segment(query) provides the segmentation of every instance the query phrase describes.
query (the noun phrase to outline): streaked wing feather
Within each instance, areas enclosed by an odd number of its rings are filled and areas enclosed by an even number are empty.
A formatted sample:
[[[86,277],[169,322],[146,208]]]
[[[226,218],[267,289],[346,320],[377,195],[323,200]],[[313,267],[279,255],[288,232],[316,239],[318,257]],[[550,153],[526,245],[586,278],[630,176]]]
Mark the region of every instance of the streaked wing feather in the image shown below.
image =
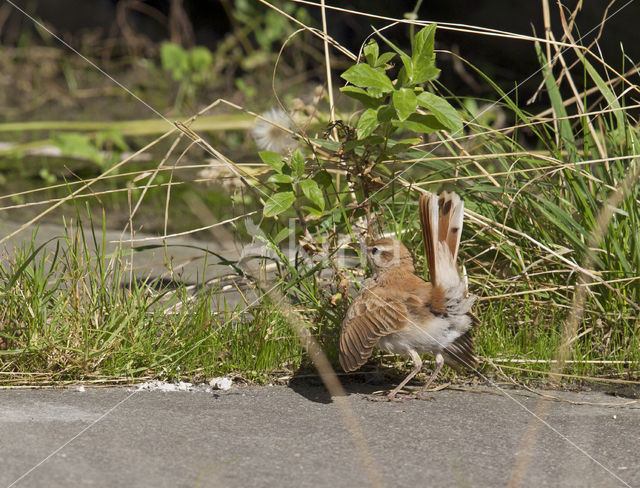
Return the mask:
[[[339,360],[342,367],[346,372],[355,370],[367,362],[380,338],[402,329],[407,325],[407,317],[408,313],[405,305],[396,299],[384,300],[379,298],[373,293],[367,291],[355,299],[351,305],[342,323],[339,341]]]
[[[474,329],[469,329],[446,348],[443,350],[443,354],[446,364],[458,370],[463,369],[472,369],[476,367],[478,361],[474,354],[474,347],[472,331]]]

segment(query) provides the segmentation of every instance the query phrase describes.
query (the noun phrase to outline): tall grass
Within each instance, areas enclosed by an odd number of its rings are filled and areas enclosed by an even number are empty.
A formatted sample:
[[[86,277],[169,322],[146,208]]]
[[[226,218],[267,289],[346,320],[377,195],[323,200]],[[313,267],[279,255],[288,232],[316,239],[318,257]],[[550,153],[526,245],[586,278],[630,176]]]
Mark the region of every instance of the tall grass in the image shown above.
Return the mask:
[[[250,171],[196,133],[198,126],[177,126],[182,132],[153,173],[171,170],[171,184],[167,185],[165,228],[167,234],[172,184],[180,183],[180,158],[197,145],[228,165],[230,173],[244,185],[233,197],[252,212],[278,193],[295,195],[290,209],[261,218],[262,240],[272,253],[266,262],[274,267],[277,289],[308,322],[310,332],[333,360],[340,321],[357,284],[367,270],[343,258],[345,251],[359,262],[357,253],[345,250],[345,244],[371,235],[394,234],[415,251],[419,272],[423,271],[417,202],[420,191],[454,190],[463,197],[467,209],[460,256],[468,276],[471,292],[480,296],[476,313],[483,320],[476,339],[479,354],[488,359],[554,359],[558,350],[567,350],[565,372],[583,375],[637,374],[640,357],[640,231],[638,129],[633,114],[638,105],[627,105],[638,90],[627,77],[614,71],[594,51],[570,42],[572,51],[551,39],[528,38],[539,59],[540,98],[547,97],[548,109],[538,114],[524,110],[515,93],[504,93],[492,79],[461,57],[468,69],[496,91],[493,100],[459,99],[434,79],[423,88],[447,99],[464,121],[464,130],[437,130],[417,141],[411,129],[398,132],[400,141],[373,139],[358,141],[356,127],[365,107],[331,93],[306,112],[305,123],[299,123],[300,155],[260,164],[257,155]],[[287,324],[286,316],[268,294],[255,306],[222,314],[212,303],[220,299],[215,288],[192,296],[185,287],[169,289],[138,282],[128,269],[125,251],[106,256],[100,230],[87,233],[79,220],[47,248],[22,247],[0,264],[0,371],[7,382],[164,377],[202,377],[233,372],[252,379],[280,369],[294,369],[302,365],[302,350]],[[92,180],[86,180],[65,200],[88,197],[91,184],[108,176],[123,188],[146,172],[109,174],[110,170]],[[194,118],[223,105],[256,115],[237,104],[218,99]],[[239,216],[226,223],[244,236],[252,234]],[[534,362],[526,367],[544,372],[551,366]],[[153,183],[153,176],[139,194],[141,200]],[[291,234],[291,254],[281,246]],[[358,57],[339,46],[351,63]],[[173,135],[170,131],[141,151]],[[328,128],[327,123],[334,111],[337,122]],[[379,44],[394,53],[380,34]],[[58,199],[41,216],[62,203]],[[438,36],[455,27],[445,25]],[[120,170],[126,160],[111,168]],[[594,363],[606,359],[619,363]],[[507,46],[510,35],[502,32]],[[569,27],[564,36],[572,40]]]
[[[78,219],[68,224],[63,234],[34,249],[35,237],[0,263],[0,293],[2,300],[0,311],[0,381],[5,385],[34,384],[55,384],[82,381],[99,383],[129,381],[150,378],[203,380],[216,375],[241,372],[247,380],[266,381],[265,372],[294,369],[301,361],[300,349],[288,326],[276,309],[265,302],[247,312],[245,304],[224,308],[219,288],[211,287],[195,295],[183,283],[174,288],[163,286],[162,281],[140,280],[129,270],[130,251],[117,250],[111,255],[105,254],[105,228],[95,230],[90,214],[87,219],[91,225],[85,228],[79,211]]]
[[[416,203],[419,191],[456,190],[465,200],[467,215],[461,253],[472,292],[480,295],[479,312],[483,322],[477,337],[478,351],[487,358],[554,359],[561,350],[569,372],[591,375],[637,373],[640,357],[638,337],[640,303],[639,199],[638,129],[632,114],[638,105],[626,107],[627,93],[639,91],[626,77],[615,72],[591,50],[575,43],[571,52],[546,38],[532,44],[538,55],[541,78],[550,109],[543,114],[528,113],[510,93],[505,93],[486,75],[472,65],[467,65],[497,91],[491,108],[513,124],[506,127],[491,127],[491,118],[469,108],[480,105],[448,95],[450,101],[462,109],[465,131],[439,131],[425,142],[394,152],[392,157],[381,157],[380,138],[371,137],[370,147],[355,140],[363,122],[357,119],[372,102],[370,97],[355,115],[342,111],[335,118],[352,121],[351,128],[340,126],[337,142],[314,140],[322,149],[311,157],[311,163],[334,171],[352,184],[336,178],[327,198],[339,204],[324,215],[320,225],[309,224],[317,247],[328,244],[327,267],[336,270],[333,281],[318,287],[316,274],[300,277],[300,264],[283,263],[287,270],[298,270],[287,286],[291,298],[312,315],[346,307],[344,279],[351,271],[332,257],[344,242],[336,236],[364,226],[364,235],[395,234],[420,256],[421,246]],[[338,334],[340,312],[329,319],[328,336]],[[552,58],[548,60],[538,42],[549,42]],[[436,93],[448,93],[436,82],[430,87]],[[313,283],[312,298],[302,291]],[[575,96],[562,98],[566,87]],[[602,366],[603,359],[615,362],[614,366]],[[584,80],[578,92],[576,74]],[[534,362],[531,368],[549,369]]]

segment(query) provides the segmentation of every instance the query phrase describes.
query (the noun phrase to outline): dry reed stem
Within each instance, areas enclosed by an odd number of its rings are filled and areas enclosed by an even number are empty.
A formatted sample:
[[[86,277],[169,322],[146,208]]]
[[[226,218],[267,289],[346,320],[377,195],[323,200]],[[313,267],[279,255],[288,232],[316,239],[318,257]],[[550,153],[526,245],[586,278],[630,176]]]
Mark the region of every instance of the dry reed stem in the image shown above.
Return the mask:
[[[556,378],[566,378],[591,382],[598,383],[624,384],[635,385],[640,385],[640,381],[634,380],[627,380],[616,378],[608,378],[578,375],[567,373],[562,373],[553,370],[553,368],[558,369],[567,362],[566,360],[556,359],[548,363],[552,366],[552,370],[548,371],[536,370],[514,366],[509,366],[501,363],[500,366],[494,365],[495,368],[503,368],[532,374],[536,374],[550,376]],[[487,363],[491,364],[493,360],[487,359]],[[581,361],[574,361],[575,364],[584,362]]]
[[[540,359],[518,358],[479,358],[482,360],[498,363],[509,363],[532,364],[549,364],[558,362],[558,359]],[[624,365],[633,365],[640,364],[640,361],[624,360],[566,360],[565,364],[601,364]]]

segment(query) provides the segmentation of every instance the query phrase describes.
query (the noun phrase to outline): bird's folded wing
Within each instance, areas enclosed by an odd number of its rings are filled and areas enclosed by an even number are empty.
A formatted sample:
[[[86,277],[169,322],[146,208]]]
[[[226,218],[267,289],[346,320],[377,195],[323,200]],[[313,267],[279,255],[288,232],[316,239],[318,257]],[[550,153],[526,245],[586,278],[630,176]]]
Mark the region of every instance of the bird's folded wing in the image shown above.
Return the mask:
[[[373,348],[382,337],[403,329],[408,323],[408,312],[406,306],[401,302],[395,299],[384,299],[377,296],[374,291],[365,291],[352,303],[342,323],[339,344],[339,361],[345,371],[352,371],[357,369],[365,363],[371,355]]]

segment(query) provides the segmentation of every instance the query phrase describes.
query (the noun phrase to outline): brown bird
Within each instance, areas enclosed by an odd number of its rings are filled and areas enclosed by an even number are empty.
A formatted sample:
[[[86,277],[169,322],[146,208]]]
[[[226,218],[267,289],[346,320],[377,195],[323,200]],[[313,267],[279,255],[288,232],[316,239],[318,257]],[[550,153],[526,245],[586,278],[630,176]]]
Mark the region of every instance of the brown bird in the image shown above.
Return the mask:
[[[388,238],[379,239],[368,245],[367,256],[374,275],[363,283],[363,289],[350,306],[342,322],[339,343],[339,361],[345,372],[354,371],[366,363],[375,347],[411,358],[415,367],[403,381],[386,396],[385,400],[393,400],[398,392],[421,370],[422,362],[419,353],[428,353],[435,358],[437,367],[420,392],[424,391],[436,377],[445,363],[456,368],[461,367],[474,368],[477,361],[473,352],[472,328],[476,321],[469,311],[476,298],[467,293],[466,284],[459,275],[456,264],[463,222],[464,204],[457,194],[443,192],[439,199],[434,195],[420,197],[419,208],[427,262],[430,275],[430,283],[416,276],[411,254],[401,242]]]

